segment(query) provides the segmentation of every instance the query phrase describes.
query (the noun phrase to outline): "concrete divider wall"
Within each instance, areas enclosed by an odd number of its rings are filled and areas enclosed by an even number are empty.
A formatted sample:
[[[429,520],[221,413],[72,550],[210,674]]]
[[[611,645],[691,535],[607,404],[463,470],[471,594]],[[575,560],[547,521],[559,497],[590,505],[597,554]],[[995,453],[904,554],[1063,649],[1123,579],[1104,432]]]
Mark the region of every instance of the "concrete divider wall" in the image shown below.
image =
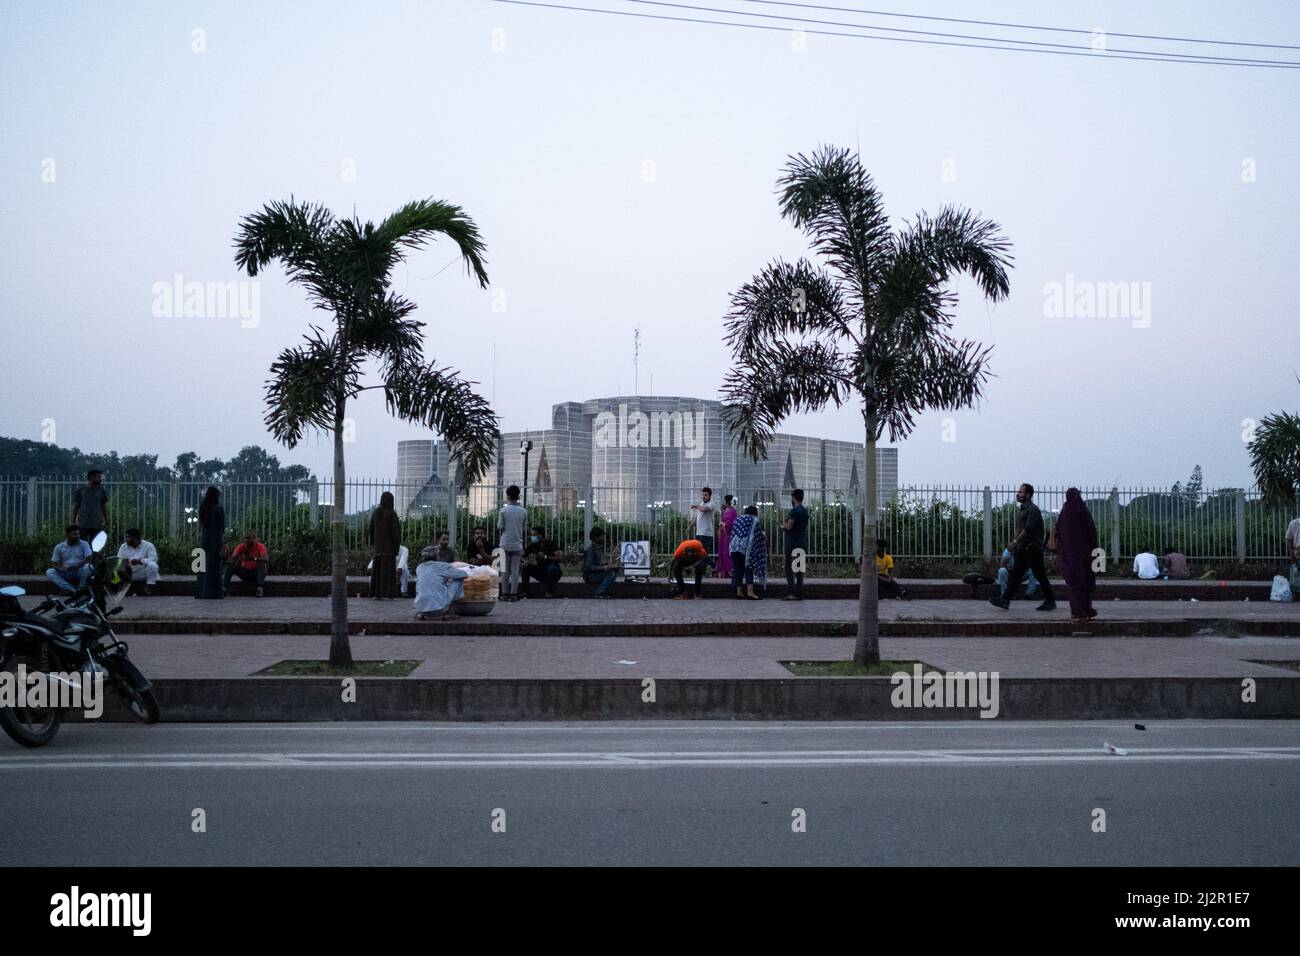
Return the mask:
[[[159,680],[155,685],[164,720],[184,722],[380,720],[469,721],[695,719],[822,720],[946,720],[979,719],[977,708],[895,708],[891,702],[893,686],[888,678],[793,678],[789,679],[656,680],[653,703],[645,702],[642,678],[615,680],[428,680],[357,678],[355,703],[343,703],[341,678],[251,678],[216,680]],[[1002,678],[999,683],[999,720],[1083,719],[1300,718],[1300,678],[1254,678],[1256,703],[1244,703],[1242,678]],[[130,720],[114,698],[106,709],[105,720]]]

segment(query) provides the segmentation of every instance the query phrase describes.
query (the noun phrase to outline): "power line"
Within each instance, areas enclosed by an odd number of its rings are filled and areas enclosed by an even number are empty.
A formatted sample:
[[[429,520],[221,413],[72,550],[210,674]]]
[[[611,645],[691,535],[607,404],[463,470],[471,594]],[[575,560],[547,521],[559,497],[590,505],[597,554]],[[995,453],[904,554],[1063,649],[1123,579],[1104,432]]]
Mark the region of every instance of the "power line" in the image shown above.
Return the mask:
[[[1198,61],[1217,61],[1234,64],[1300,66],[1300,61],[1266,60],[1254,58],[1222,57],[1205,54],[1187,54],[1172,52],[1116,48],[1103,51],[1093,51],[1091,47],[1031,40],[1021,40],[999,37],[929,31],[841,21],[804,18],[781,14],[753,13],[731,9],[670,2],[666,0],[623,0],[623,2],[689,10],[695,12],[707,12],[831,26],[839,26],[927,36],[986,41],[1025,46],[1080,50],[1098,52],[1132,53],[1146,57],[1157,56]],[[799,4],[781,4],[792,6]]]
[[[1071,33],[1090,35],[1094,31],[1084,29],[1029,25],[1015,23],[922,15],[808,3],[784,2],[780,0],[740,0],[745,2],[768,5],[864,14],[914,19],[1054,32]],[[1176,42],[1300,50],[1300,46],[1293,45],[1156,35],[1136,34],[1106,31],[1108,35],[1132,39],[1143,39]]]
[[[997,50],[1022,53],[1036,53],[1111,59],[1124,59],[1145,62],[1160,62],[1262,69],[1296,69],[1297,65],[1276,64],[1265,62],[1222,62],[1206,59],[1177,59],[1166,55],[1148,56],[1103,52],[1084,52],[1080,50],[1043,49],[1017,46],[1001,46],[978,43],[963,43],[892,36],[880,36],[862,33],[808,29],[799,31],[806,34],[964,48]],[[584,7],[569,4],[536,2],[532,0],[491,0],[491,2],[548,9],[605,14],[641,19],[735,27],[772,32],[790,33],[790,27],[772,25],[644,13],[634,11]]]

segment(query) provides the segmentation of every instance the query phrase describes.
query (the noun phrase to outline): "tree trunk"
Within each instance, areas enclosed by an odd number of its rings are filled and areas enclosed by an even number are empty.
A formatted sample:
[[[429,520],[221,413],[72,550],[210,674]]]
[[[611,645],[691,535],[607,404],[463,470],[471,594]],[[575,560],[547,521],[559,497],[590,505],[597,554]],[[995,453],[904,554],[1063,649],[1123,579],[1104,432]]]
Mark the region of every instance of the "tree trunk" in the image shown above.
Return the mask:
[[[348,630],[347,605],[347,558],[345,546],[345,520],[346,498],[343,433],[344,429],[344,399],[337,400],[334,428],[333,505],[331,512],[331,634],[329,664],[334,668],[352,668],[352,658]]]
[[[878,491],[876,456],[876,423],[874,414],[868,410],[865,441],[866,457],[863,550],[861,564],[857,632],[854,654],[854,662],[864,666],[880,662],[879,637],[879,607],[877,577],[875,570],[874,556],[877,533],[877,517],[876,506]]]

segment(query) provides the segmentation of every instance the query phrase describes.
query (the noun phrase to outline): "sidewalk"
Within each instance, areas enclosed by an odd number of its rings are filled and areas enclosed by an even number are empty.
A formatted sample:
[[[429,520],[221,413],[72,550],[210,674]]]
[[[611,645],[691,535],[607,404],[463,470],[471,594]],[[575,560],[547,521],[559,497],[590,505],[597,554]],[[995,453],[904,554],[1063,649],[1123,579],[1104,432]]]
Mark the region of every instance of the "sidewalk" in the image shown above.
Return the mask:
[[[349,601],[349,622],[354,633],[427,634],[466,634],[512,636],[849,636],[856,633],[856,603],[842,600],[765,601],[753,602],[730,599],[595,601],[557,598],[498,603],[490,615],[442,621],[418,621],[410,600],[378,601],[356,597]],[[115,621],[119,633],[329,633],[330,599],[229,597],[219,601],[197,601],[192,598],[131,597]],[[1205,631],[1300,636],[1300,604],[1264,602],[1119,601],[1097,602],[1099,617],[1082,629],[1095,635],[1186,636]],[[983,600],[881,601],[882,633],[898,636],[1066,636],[1080,629],[1071,624],[1067,604],[1052,612],[1037,612],[1033,601],[1017,601],[1005,612]]]
[[[510,680],[627,679],[789,679],[794,676],[779,661],[830,661],[851,659],[855,641],[848,638],[580,638],[558,637],[488,638],[457,636],[362,636],[350,639],[355,660],[421,660],[408,679]],[[1210,636],[1193,638],[1042,640],[1015,638],[881,638],[881,654],[885,659],[920,660],[939,669],[997,671],[1005,677],[1045,678],[1212,677],[1267,677],[1299,679],[1300,671],[1253,662],[1263,660],[1300,661],[1300,642],[1285,638],[1229,638]],[[150,679],[246,678],[283,659],[322,660],[328,656],[328,637],[288,635],[149,635],[129,638],[131,658]]]

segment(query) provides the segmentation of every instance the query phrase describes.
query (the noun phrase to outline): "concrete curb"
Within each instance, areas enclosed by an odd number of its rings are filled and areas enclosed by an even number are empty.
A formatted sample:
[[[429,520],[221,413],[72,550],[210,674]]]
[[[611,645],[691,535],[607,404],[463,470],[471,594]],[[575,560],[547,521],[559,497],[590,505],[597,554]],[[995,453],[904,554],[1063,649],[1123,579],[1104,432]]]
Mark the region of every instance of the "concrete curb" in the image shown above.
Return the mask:
[[[349,621],[350,634],[452,636],[685,637],[716,636],[763,637],[855,637],[857,621],[744,621],[576,624],[494,620],[489,617],[442,622],[404,621]],[[895,637],[1072,637],[1191,637],[1203,634],[1240,634],[1254,636],[1300,637],[1300,616],[1293,620],[1187,619],[1149,620],[1098,619],[1086,626],[1075,626],[1067,619],[972,621],[948,620],[922,621],[880,621],[880,635]],[[295,621],[120,618],[114,627],[118,634],[206,634],[329,635],[329,621]]]
[[[241,678],[218,680],[162,679],[154,683],[165,722],[399,721],[500,721],[697,719],[822,720],[980,720],[977,708],[895,708],[890,701],[893,686],[888,678],[795,678],[785,679],[704,679],[656,680],[654,703],[643,702],[643,679],[508,680],[431,680],[356,678],[356,703],[342,703],[341,678]],[[1243,703],[1243,678],[1000,678],[998,720],[1036,720],[1232,718],[1300,718],[1300,678],[1254,677],[1256,703]],[[106,707],[105,720],[130,720],[115,699]]]

